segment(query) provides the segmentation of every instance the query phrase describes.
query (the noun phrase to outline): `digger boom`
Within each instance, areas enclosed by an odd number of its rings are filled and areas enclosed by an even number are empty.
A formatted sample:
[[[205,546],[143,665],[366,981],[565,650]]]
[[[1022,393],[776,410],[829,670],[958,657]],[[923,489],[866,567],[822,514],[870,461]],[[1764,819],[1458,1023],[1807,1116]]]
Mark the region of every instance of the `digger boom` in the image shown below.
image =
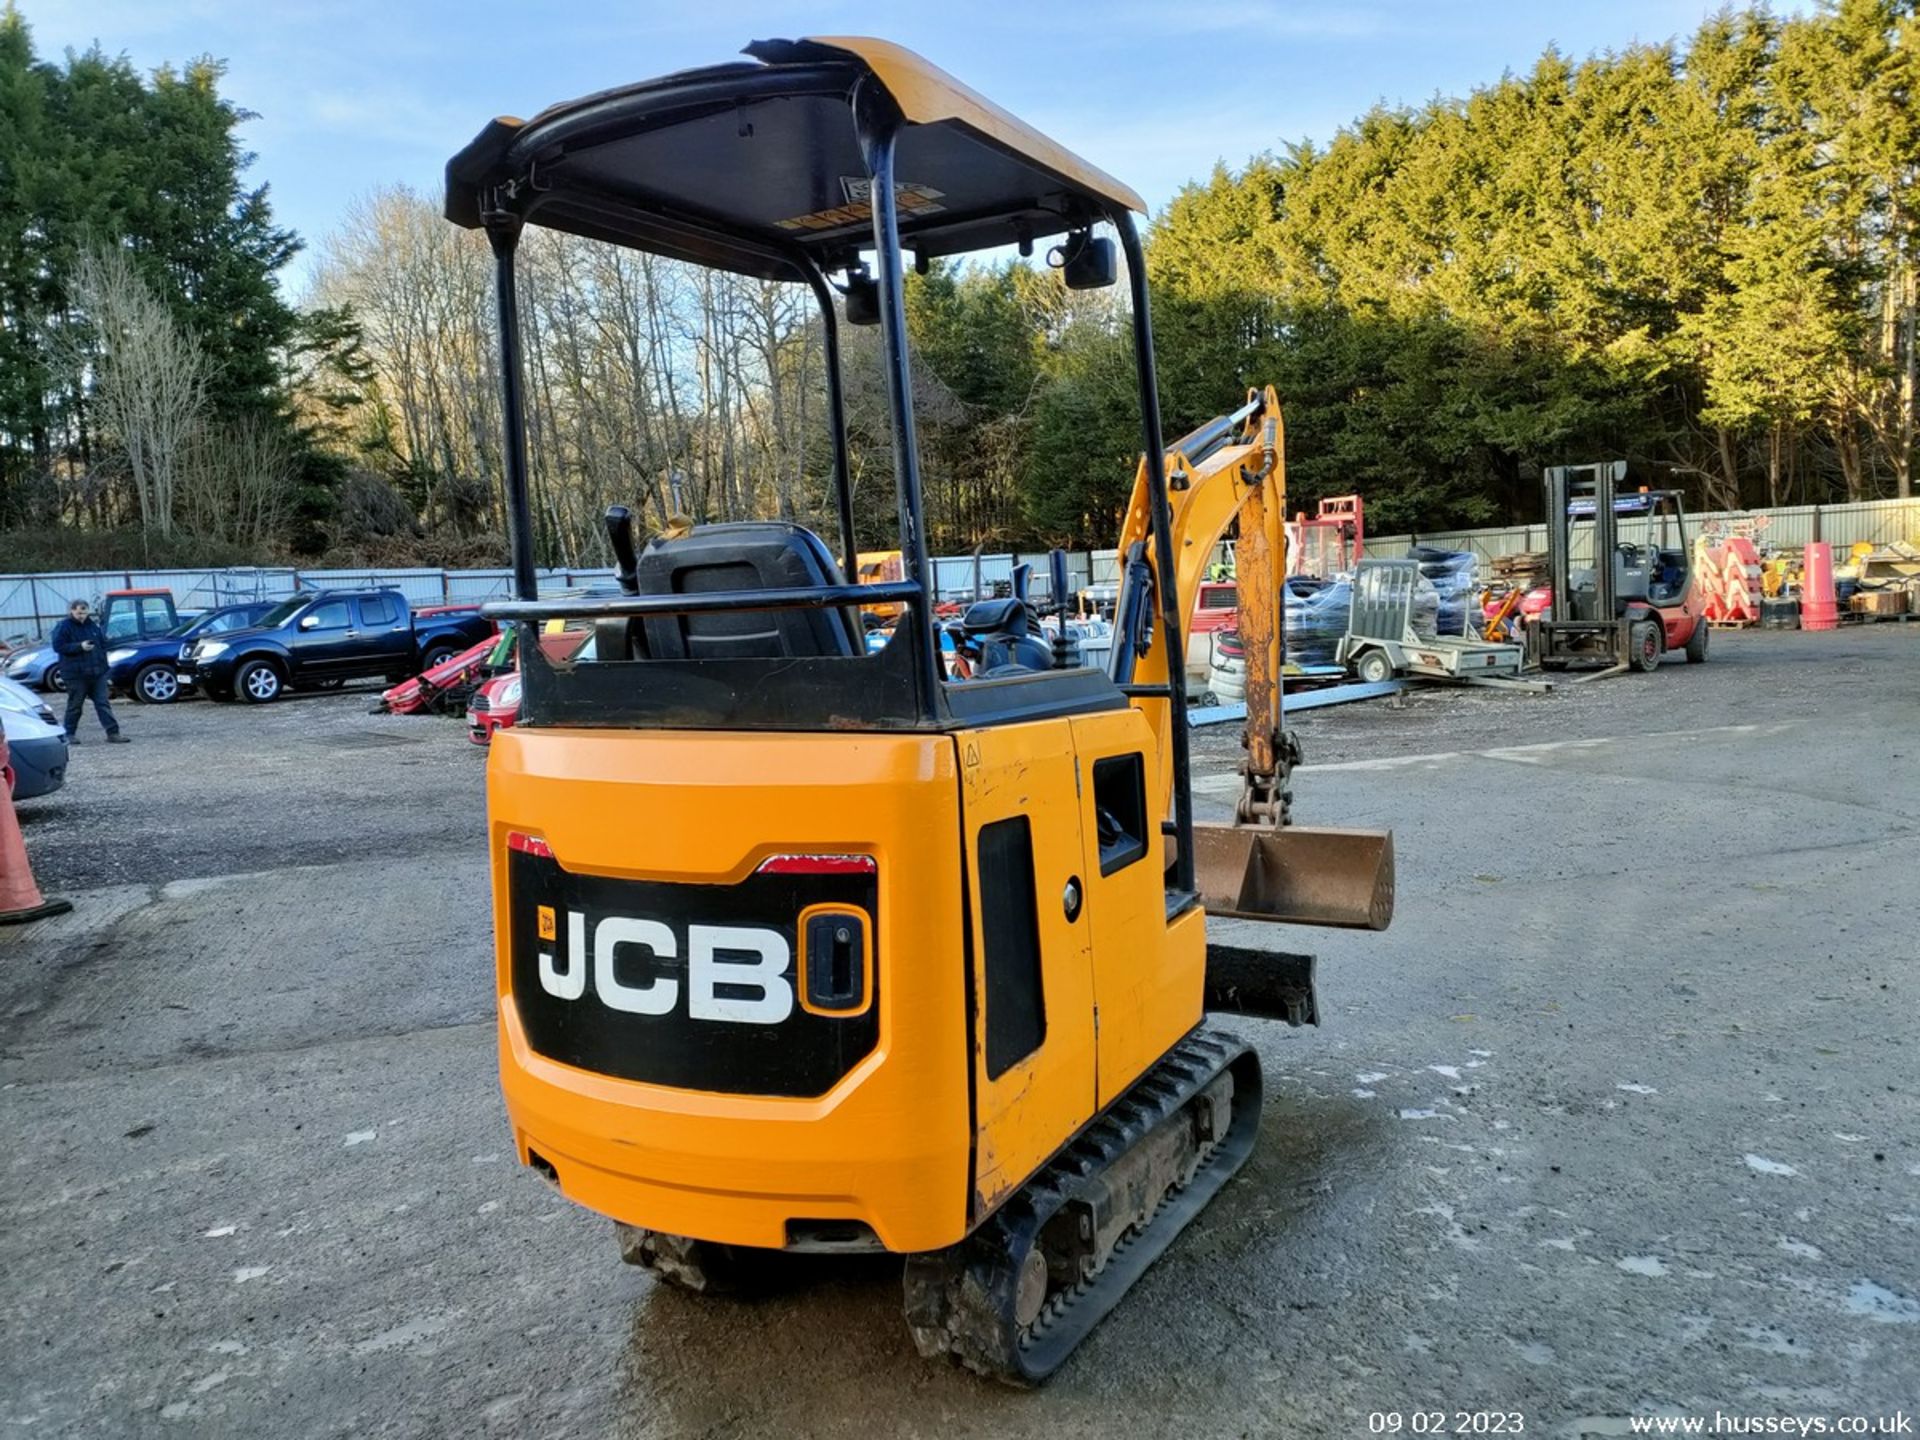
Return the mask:
[[[1292,780],[1300,749],[1283,724],[1283,590],[1286,569],[1284,424],[1278,394],[1270,386],[1248,391],[1247,403],[1173,443],[1163,459],[1176,559],[1174,585],[1182,628],[1178,654],[1185,655],[1200,584],[1217,543],[1236,522],[1239,632],[1247,664],[1241,781],[1231,826],[1194,826],[1195,887],[1207,909],[1222,915],[1381,930],[1391,921],[1394,874],[1390,832],[1367,830],[1292,831]],[[1173,699],[1164,691],[1175,651],[1158,645],[1141,655],[1135,671],[1135,705],[1146,712],[1165,758],[1174,745]],[[1120,534],[1119,555],[1126,556],[1147,536],[1151,522],[1149,466],[1142,459]],[[1162,812],[1174,803],[1174,767],[1163,760]]]

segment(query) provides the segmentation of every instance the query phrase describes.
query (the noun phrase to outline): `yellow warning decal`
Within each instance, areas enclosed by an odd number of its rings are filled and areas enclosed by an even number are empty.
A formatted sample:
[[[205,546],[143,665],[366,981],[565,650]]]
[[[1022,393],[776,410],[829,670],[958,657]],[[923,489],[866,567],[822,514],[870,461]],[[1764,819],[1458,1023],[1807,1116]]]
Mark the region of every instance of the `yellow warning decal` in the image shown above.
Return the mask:
[[[841,183],[847,201],[842,205],[779,221],[780,228],[791,231],[824,231],[867,222],[871,219],[871,181],[863,177],[842,177]],[[937,213],[948,208],[939,203],[945,193],[928,186],[905,182],[895,182],[896,206],[904,217]]]
[[[557,939],[557,922],[555,909],[550,906],[538,906],[537,913],[538,934],[540,939],[551,941]]]

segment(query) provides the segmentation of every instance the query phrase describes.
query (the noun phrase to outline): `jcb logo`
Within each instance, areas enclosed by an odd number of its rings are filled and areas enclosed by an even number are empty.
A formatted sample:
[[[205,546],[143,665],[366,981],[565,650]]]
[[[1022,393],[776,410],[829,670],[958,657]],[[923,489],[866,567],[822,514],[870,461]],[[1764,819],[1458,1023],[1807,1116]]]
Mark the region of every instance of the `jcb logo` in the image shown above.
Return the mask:
[[[792,950],[781,933],[759,927],[692,925],[687,928],[686,961],[687,1012],[694,1019],[753,1024],[778,1024],[794,1010],[794,988],[786,977]],[[623,946],[640,950],[663,962],[679,958],[678,936],[666,923],[624,916],[606,916],[591,927],[582,911],[568,911],[564,962],[544,948],[537,956],[541,988],[563,1002],[580,1000],[587,990],[590,955],[592,988],[601,1003],[613,1010],[654,1017],[671,1013],[679,1003],[681,983],[677,977],[658,973],[646,984],[626,984],[619,979],[615,967]],[[542,940],[553,940],[558,927],[552,907],[541,906],[537,927]]]

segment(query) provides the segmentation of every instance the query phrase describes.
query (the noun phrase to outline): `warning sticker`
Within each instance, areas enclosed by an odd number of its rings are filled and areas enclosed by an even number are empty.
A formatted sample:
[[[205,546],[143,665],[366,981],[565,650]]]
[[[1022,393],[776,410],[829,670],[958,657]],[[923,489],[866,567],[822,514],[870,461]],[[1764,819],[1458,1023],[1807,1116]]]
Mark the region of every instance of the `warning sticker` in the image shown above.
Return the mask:
[[[778,222],[780,228],[792,231],[825,231],[868,222],[871,218],[871,181],[864,177],[842,177],[841,184],[847,203]],[[906,182],[895,182],[895,204],[904,218],[941,212],[947,207],[939,203],[945,193],[928,186]]]

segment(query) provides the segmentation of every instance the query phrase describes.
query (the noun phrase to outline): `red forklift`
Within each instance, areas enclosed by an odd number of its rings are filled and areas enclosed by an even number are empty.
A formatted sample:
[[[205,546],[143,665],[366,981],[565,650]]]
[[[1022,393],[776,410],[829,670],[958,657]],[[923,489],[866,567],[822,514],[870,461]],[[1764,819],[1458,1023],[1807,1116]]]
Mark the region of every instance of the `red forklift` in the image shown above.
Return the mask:
[[[1360,495],[1321,498],[1315,516],[1311,519],[1303,512],[1298,513],[1288,535],[1287,573],[1325,580],[1355,568],[1363,557],[1364,535],[1364,506]]]
[[[1694,592],[1690,550],[1680,492],[1669,489],[1622,490],[1627,478],[1626,461],[1548,468],[1544,475],[1551,597],[1546,613],[1529,626],[1531,651],[1543,668],[1555,670],[1596,663],[1606,667],[1587,679],[1624,672],[1630,668],[1651,673],[1668,651],[1683,651],[1689,663],[1705,662],[1710,628]],[[1576,526],[1592,526],[1584,567],[1572,563]],[[1621,519],[1644,520],[1643,544],[1620,539]]]

